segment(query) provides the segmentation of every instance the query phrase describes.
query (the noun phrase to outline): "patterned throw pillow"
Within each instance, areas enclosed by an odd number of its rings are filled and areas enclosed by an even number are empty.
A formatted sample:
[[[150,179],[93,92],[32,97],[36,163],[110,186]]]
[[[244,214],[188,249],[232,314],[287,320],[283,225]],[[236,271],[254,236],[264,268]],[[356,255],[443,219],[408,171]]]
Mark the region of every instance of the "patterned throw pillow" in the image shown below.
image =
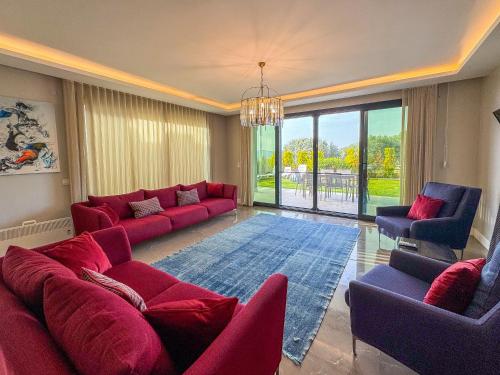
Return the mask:
[[[140,218],[152,215],[163,211],[163,208],[161,206],[157,197],[152,198],[141,201],[135,202],[129,202],[129,204],[134,213],[134,218]]]
[[[200,198],[199,200],[198,192],[196,188],[193,189],[188,191],[178,191],[176,192],[178,200],[178,206],[184,206],[193,204],[200,203]]]
[[[133,289],[128,286],[102,274],[82,267],[81,272],[81,279],[88,281],[116,294],[124,299],[140,311],[146,310],[146,305],[142,297]]]

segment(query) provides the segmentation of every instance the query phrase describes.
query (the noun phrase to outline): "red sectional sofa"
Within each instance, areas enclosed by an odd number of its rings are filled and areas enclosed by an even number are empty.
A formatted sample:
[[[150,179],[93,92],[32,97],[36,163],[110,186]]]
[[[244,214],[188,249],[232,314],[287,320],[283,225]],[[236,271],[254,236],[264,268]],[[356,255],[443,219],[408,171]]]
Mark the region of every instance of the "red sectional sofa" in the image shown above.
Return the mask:
[[[123,226],[132,245],[203,221],[226,212],[237,209],[237,189],[236,185],[207,183],[203,181],[192,185],[177,185],[163,189],[151,190],[139,190],[135,192],[119,195],[98,197],[89,195],[89,201],[76,203],[71,206],[71,211],[76,234],[86,231],[92,232],[118,225]],[[164,211],[157,214],[138,219],[134,218],[133,213],[128,203],[152,198],[157,197]],[[177,206],[176,190],[189,190],[197,188],[200,203],[186,206]],[[94,208],[107,203],[118,215],[120,220],[113,224],[109,216]]]
[[[238,305],[230,322],[199,358],[184,373],[189,375],[270,375],[275,372],[281,359],[282,344],[286,299],[287,278],[283,275],[277,274],[269,277],[246,305]],[[0,373],[21,375],[34,374],[56,375],[75,374],[74,365],[57,345],[44,324],[44,317],[30,310],[4,282],[5,265],[4,258],[0,258]],[[94,232],[92,235],[106,253],[112,266],[105,274],[135,289],[144,299],[148,307],[162,302],[191,299],[218,297],[215,293],[197,286],[183,282],[146,264],[131,259],[131,248],[123,227],[115,227]],[[58,244],[52,244],[35,249],[35,251],[44,251]],[[51,272],[45,270],[31,270],[30,274],[40,277],[40,272]]]

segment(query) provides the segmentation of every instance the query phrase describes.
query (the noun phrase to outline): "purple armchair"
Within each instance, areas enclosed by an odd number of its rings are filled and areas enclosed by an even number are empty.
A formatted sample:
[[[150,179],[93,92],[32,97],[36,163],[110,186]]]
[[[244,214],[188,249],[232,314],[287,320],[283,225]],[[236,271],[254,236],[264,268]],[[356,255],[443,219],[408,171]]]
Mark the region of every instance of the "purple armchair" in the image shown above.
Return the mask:
[[[437,218],[424,220],[414,220],[406,218],[411,206],[377,207],[377,215],[375,221],[378,226],[379,234],[383,234],[394,239],[401,237],[411,238],[449,245],[452,249],[463,250],[466,246],[481,194],[481,189],[433,182],[428,182],[423,189],[421,194],[446,201],[440,210]]]
[[[377,348],[421,374],[457,374],[497,374],[500,367],[500,300],[485,314],[478,319],[474,319],[423,303],[423,299],[432,282],[449,264],[410,253],[394,250],[391,254],[389,265],[378,265],[356,281],[351,281],[345,296],[347,303],[350,307],[351,327],[353,338],[353,352],[356,356],[356,340],[358,339]],[[498,234],[492,238],[492,249],[500,239]]]

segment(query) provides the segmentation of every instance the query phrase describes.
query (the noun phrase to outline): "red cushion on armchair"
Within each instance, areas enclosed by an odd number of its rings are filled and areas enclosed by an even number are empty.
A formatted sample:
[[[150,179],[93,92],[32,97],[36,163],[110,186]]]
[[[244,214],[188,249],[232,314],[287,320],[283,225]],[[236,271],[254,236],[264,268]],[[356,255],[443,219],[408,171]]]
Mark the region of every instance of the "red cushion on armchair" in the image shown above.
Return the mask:
[[[221,297],[219,298],[195,299],[166,302],[150,307],[143,312],[148,321],[153,325],[173,358],[179,371],[185,371],[207,348],[226,326],[232,318],[235,308],[238,303],[238,298],[229,298]]]
[[[430,288],[426,294],[423,302],[429,304],[457,313],[462,313],[470,303],[473,297],[477,285],[481,276],[481,271],[486,262],[485,258],[479,258],[455,263],[442,272],[432,283]]]
[[[435,199],[421,194],[418,194],[416,199],[412,205],[410,210],[407,215],[408,219],[418,220],[429,219],[437,217],[439,211],[444,203],[444,200],[439,199]]]

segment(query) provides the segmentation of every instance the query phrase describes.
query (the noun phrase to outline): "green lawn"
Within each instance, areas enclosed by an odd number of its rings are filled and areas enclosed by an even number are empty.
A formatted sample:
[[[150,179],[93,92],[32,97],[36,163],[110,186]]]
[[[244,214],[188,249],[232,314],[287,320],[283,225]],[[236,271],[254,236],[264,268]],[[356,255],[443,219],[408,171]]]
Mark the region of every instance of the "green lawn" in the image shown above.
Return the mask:
[[[370,178],[368,179],[368,185],[370,196],[398,197],[399,197],[400,193],[400,183],[398,179]],[[274,188],[275,184],[274,177],[270,176],[271,177],[265,177],[257,182],[258,187],[267,188]],[[288,189],[296,189],[296,182],[286,179],[282,179],[281,183],[283,188]]]

